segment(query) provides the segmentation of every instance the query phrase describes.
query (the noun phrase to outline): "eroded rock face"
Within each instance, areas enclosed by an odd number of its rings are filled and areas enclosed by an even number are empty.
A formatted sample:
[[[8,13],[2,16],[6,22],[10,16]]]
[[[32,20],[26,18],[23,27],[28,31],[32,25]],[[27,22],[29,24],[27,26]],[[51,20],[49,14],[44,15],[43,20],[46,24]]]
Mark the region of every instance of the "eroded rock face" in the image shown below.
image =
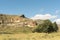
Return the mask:
[[[27,18],[26,19],[24,15],[20,16],[14,15],[8,15],[0,14],[0,25],[3,24],[10,26],[25,26],[32,27],[36,26],[36,22],[30,19]]]

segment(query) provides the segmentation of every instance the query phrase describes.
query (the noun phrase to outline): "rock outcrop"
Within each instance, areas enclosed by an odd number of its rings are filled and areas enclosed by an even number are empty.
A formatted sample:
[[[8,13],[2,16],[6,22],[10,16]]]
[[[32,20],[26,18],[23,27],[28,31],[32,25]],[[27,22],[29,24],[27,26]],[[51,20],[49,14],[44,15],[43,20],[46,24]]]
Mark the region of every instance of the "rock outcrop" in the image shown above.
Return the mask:
[[[4,25],[13,26],[23,26],[21,27],[25,26],[32,27],[36,26],[36,22],[28,18],[27,18],[23,15],[17,16],[19,15],[10,15],[0,14],[0,25]]]

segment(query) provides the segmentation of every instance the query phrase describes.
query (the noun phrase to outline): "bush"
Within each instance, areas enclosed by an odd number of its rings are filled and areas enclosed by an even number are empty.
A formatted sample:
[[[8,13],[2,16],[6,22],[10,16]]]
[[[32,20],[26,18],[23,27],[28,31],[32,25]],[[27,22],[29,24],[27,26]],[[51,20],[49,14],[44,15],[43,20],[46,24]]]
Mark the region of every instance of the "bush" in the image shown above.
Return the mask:
[[[57,32],[58,28],[58,26],[55,21],[53,24],[54,31]]]
[[[45,32],[46,33],[57,32],[58,28],[56,22],[53,24],[52,23],[50,20],[45,20],[44,23],[40,24],[35,28],[33,32]]]

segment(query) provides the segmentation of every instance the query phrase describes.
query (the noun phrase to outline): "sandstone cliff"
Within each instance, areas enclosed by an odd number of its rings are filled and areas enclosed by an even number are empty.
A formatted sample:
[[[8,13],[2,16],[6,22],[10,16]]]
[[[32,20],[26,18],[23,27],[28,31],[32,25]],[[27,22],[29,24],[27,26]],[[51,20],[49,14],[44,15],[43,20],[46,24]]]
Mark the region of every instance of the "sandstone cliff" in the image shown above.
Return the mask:
[[[19,15],[12,15],[0,14],[0,25],[4,25],[11,26],[17,26],[24,27],[22,26],[34,27],[36,26],[36,22],[28,18],[27,18],[23,15],[17,16]]]

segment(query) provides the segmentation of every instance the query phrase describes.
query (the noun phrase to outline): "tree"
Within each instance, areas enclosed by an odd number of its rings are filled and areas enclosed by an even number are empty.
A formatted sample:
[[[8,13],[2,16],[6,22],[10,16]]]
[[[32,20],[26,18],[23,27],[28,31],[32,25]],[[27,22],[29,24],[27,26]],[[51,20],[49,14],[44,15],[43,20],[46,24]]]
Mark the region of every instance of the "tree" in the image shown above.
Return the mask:
[[[57,24],[55,23],[54,22],[54,27],[51,21],[49,20],[44,20],[44,23],[40,24],[35,28],[33,32],[41,32],[50,33],[58,30]]]
[[[24,14],[23,13],[20,17],[26,18]]]
[[[54,31],[57,32],[58,28],[58,26],[55,21],[53,24]]]

